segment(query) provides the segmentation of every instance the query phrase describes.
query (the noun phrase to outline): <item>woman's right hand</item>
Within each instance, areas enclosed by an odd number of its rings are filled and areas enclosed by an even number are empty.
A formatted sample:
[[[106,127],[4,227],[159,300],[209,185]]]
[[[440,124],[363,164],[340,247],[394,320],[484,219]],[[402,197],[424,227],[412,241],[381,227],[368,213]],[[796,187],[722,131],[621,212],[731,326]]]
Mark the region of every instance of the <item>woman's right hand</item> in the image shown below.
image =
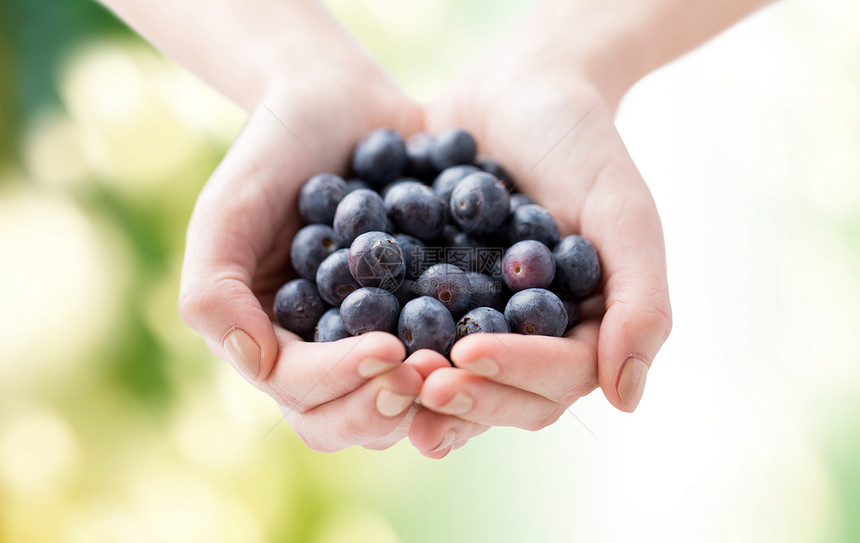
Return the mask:
[[[319,451],[332,451],[353,445],[390,446],[408,432],[407,415],[424,379],[413,365],[403,364],[405,349],[394,335],[378,332],[330,343],[310,343],[272,323],[272,304],[276,290],[293,276],[288,255],[292,238],[300,226],[296,200],[300,186],[313,174],[321,172],[345,173],[352,148],[366,132],[385,125],[406,136],[421,129],[422,110],[402,93],[375,63],[368,59],[345,66],[322,66],[300,78],[273,82],[200,194],[189,225],[179,305],[182,316],[192,329],[203,335],[212,353],[230,362],[249,382],[275,399],[293,429],[308,446]]]

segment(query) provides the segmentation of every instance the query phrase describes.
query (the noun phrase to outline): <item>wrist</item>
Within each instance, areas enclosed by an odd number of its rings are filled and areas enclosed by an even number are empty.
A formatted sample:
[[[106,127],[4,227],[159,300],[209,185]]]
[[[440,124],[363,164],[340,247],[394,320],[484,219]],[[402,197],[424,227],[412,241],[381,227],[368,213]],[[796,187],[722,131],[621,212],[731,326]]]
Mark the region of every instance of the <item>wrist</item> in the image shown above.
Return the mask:
[[[635,7],[620,11],[616,2],[543,2],[518,31],[522,40],[531,44],[524,49],[530,50],[531,62],[541,65],[545,69],[569,74],[575,78],[585,79],[605,100],[613,109],[636,82],[663,63],[658,46],[660,40],[653,35],[655,29],[646,12],[638,12]]]

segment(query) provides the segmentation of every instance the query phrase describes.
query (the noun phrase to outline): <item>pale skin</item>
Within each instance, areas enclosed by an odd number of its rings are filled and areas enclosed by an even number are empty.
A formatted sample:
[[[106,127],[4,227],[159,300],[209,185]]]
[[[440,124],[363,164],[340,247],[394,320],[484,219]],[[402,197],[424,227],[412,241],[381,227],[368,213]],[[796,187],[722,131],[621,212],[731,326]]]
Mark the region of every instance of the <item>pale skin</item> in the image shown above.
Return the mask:
[[[614,407],[631,413],[642,397],[648,370],[671,329],[663,234],[655,204],[614,126],[614,110],[628,88],[644,75],[699,44],[766,3],[761,0],[656,0],[558,0],[543,2],[443,94],[424,107],[409,99],[373,60],[318,3],[307,1],[191,2],[104,0],[106,4],[148,39],[248,111],[248,121],[199,196],[189,225],[179,305],[181,314],[216,356],[230,362],[249,382],[274,398],[297,435],[312,449],[329,452],[356,445],[382,450],[407,437],[422,454],[438,459],[494,425],[537,430],[555,422],[570,405],[599,386]],[[326,344],[307,343],[271,322],[273,293],[288,279],[289,241],[301,224],[296,212],[297,190],[310,175],[324,171],[346,174],[349,153],[363,133],[387,125],[405,136],[424,130],[434,133],[456,125],[473,133],[483,154],[501,159],[517,180],[519,189],[555,215],[563,235],[578,232],[593,241],[605,272],[600,294],[587,303],[585,319],[563,338],[476,334],[458,342],[450,353],[455,369],[439,354],[422,350],[407,358],[397,337],[379,332]]]

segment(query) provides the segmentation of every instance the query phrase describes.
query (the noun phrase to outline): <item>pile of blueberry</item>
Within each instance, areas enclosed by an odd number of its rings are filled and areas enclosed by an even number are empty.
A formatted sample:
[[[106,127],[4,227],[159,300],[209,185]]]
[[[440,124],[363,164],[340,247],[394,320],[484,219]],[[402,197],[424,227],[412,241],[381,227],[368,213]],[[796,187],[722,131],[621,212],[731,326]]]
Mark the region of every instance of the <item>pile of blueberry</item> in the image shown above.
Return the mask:
[[[559,240],[559,229],[550,213],[515,191],[510,176],[497,161],[476,158],[476,141],[466,131],[455,129],[433,136],[421,133],[405,141],[392,130],[379,129],[368,134],[356,147],[351,161],[354,178],[348,181],[329,173],[318,174],[308,180],[299,193],[299,213],[308,224],[297,232],[291,246],[291,263],[298,277],[282,286],[275,297],[274,313],[281,326],[305,338],[323,343],[375,330],[396,333],[410,353],[427,348],[446,355],[456,340],[474,332],[513,333],[560,336],[578,322],[576,301],[590,294],[599,282],[601,272],[597,253],[589,241],[575,234]]]

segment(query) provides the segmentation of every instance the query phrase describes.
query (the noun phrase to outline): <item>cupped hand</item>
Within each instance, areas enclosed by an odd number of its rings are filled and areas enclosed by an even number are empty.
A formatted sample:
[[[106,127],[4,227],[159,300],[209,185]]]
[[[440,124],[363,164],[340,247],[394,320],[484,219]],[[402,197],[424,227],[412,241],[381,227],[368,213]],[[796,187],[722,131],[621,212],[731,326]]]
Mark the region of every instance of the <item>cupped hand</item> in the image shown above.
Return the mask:
[[[332,451],[353,445],[389,446],[408,431],[408,416],[423,379],[417,368],[403,364],[404,347],[394,335],[378,332],[330,343],[309,343],[272,323],[272,304],[276,290],[290,278],[289,244],[300,225],[296,200],[301,183],[318,172],[345,172],[353,145],[371,129],[388,125],[406,136],[422,128],[421,108],[406,98],[375,64],[368,60],[327,67],[322,63],[289,80],[273,81],[226,155],[201,192],[189,224],[179,305],[182,316],[193,329],[203,335],[212,353],[230,363],[253,385],[272,396],[299,437],[314,450]]]
[[[577,232],[594,242],[603,268],[603,280],[586,313],[591,315],[561,338],[476,333],[456,343],[450,355],[456,368],[439,369],[426,377],[419,399],[425,408],[413,421],[409,439],[427,456],[442,457],[452,447],[438,449],[439,442],[457,447],[489,426],[513,426],[536,431],[556,421],[573,402],[600,386],[609,402],[621,411],[633,411],[640,401],[649,367],[670,332],[671,320],[661,222],[649,190],[632,161],[614,125],[614,95],[599,88],[575,63],[561,63],[550,54],[531,54],[527,47],[514,54],[511,47],[489,55],[426,110],[427,131],[434,132],[460,126],[475,135],[482,153],[500,161],[511,171],[519,190],[549,210],[557,220],[562,236]]]

